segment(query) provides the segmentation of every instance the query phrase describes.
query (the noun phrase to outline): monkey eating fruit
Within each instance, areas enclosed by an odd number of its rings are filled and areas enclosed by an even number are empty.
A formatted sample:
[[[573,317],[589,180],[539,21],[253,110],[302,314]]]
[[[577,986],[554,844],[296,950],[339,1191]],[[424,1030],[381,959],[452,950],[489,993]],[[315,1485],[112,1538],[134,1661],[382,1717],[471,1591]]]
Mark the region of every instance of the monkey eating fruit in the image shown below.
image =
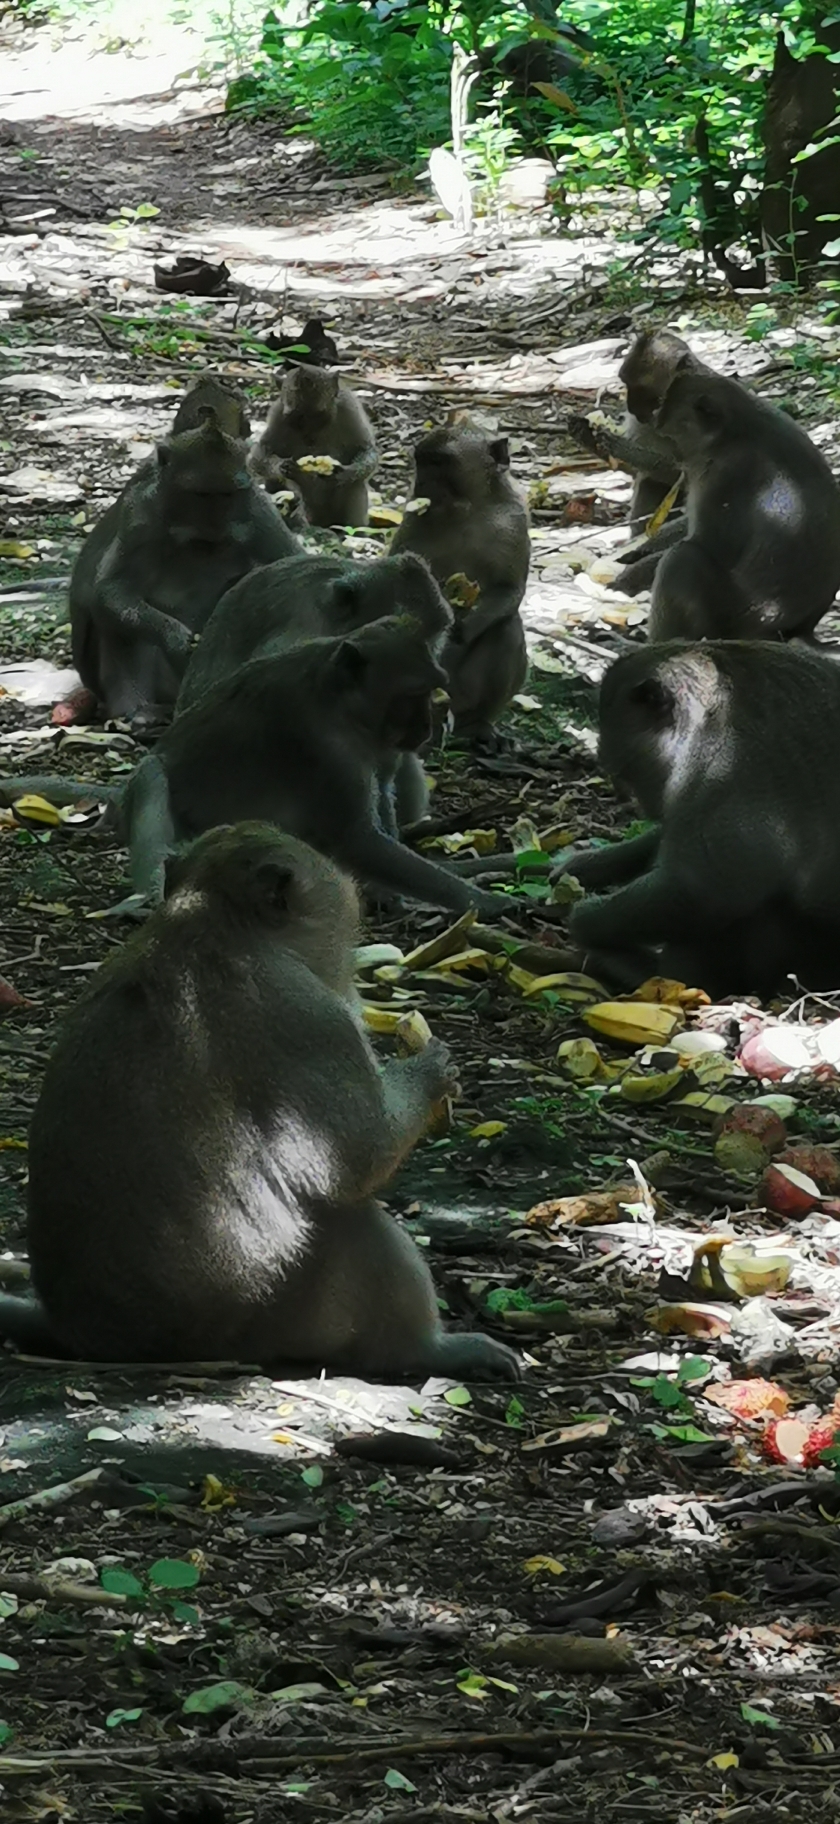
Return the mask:
[[[308,519],[315,526],[363,526],[368,523],[369,505],[367,482],[378,462],[374,433],[360,400],[336,373],[305,365],[292,368],[283,378],[279,398],[273,406],[265,430],[251,459],[252,470],[271,492],[288,487],[289,479],[300,489]]]
[[[527,663],[524,630],[519,609],[526,588],[530,559],[528,512],[510,477],[507,438],[489,440],[473,427],[459,423],[437,429],[421,440],[415,450],[415,490],[391,543],[392,553],[411,551],[424,558],[442,588],[456,577],[476,586],[475,603],[458,609],[442,660],[448,677],[455,736],[486,736],[526,679]]]
[[[362,1027],[352,981],[358,907],[353,884],[321,855],[268,825],[213,829],[168,867],[168,899],[141,933],[104,965],[68,1017],[47,1067],[29,1141],[28,1237],[36,1299],[0,1298],[0,1333],[25,1347],[52,1348],[90,1360],[299,1362],[372,1376],[441,1374],[462,1378],[517,1378],[515,1353],[485,1335],[444,1332],[429,1271],[414,1243],[374,1199],[428,1127],[436,1104],[456,1088],[456,1071],[440,1041],[403,1060],[377,1061]]]

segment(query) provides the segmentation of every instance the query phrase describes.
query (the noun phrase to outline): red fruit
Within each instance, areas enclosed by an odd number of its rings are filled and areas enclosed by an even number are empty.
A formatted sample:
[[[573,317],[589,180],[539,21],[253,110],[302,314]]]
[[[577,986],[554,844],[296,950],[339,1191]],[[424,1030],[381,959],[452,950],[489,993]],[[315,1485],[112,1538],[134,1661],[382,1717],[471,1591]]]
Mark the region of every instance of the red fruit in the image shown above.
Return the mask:
[[[810,1468],[818,1466],[822,1451],[837,1443],[837,1419],[828,1418],[817,1421],[810,1431],[802,1453],[802,1462],[805,1467]]]
[[[818,1186],[812,1179],[791,1165],[775,1163],[767,1168],[761,1181],[761,1194],[767,1208],[780,1215],[787,1217],[800,1217],[809,1214],[821,1201],[821,1194]]]
[[[830,1194],[840,1192],[840,1159],[828,1146],[804,1142],[789,1146],[779,1154],[775,1163],[792,1165],[796,1170],[815,1181],[821,1191]]]
[[[804,1452],[809,1442],[810,1434],[808,1426],[801,1420],[784,1418],[770,1421],[767,1426],[762,1439],[762,1451],[770,1460],[779,1464],[794,1465],[802,1465],[804,1461]]]

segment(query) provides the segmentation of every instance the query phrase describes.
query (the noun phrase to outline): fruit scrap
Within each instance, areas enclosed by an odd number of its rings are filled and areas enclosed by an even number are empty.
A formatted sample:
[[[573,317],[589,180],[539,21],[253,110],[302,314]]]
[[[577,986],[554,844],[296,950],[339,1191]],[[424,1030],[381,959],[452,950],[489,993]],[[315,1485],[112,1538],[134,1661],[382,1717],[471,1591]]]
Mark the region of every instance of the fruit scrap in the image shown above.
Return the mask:
[[[776,1463],[811,1468],[818,1466],[822,1452],[834,1445],[837,1438],[837,1420],[830,1418],[822,1418],[812,1425],[795,1417],[769,1421],[762,1442],[762,1450],[769,1460]]]

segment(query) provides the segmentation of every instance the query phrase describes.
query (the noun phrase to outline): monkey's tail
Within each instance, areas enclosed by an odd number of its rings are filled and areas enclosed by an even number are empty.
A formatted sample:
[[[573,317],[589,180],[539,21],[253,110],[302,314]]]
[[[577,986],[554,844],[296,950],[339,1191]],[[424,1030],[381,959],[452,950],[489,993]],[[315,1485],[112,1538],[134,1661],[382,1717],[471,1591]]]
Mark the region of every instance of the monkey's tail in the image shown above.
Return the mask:
[[[46,1311],[36,1294],[31,1293],[21,1296],[10,1294],[0,1294],[0,1339],[13,1342],[18,1349],[28,1354],[65,1358],[68,1352],[58,1341],[52,1330]]]
[[[41,796],[51,803],[60,806],[98,799],[105,802],[109,807],[119,805],[123,786],[95,781],[88,782],[49,775],[0,777],[0,806],[8,808],[20,797],[29,794]]]

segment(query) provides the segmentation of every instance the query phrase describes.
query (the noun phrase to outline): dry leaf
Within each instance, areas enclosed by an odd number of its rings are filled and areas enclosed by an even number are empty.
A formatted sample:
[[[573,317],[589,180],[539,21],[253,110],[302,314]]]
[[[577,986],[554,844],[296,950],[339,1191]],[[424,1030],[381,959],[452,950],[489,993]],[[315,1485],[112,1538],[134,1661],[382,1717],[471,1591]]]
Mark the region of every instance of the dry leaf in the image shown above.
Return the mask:
[[[626,1184],[610,1190],[543,1201],[534,1206],[526,1213],[525,1220],[530,1225],[542,1228],[596,1225],[621,1220],[625,1206],[637,1203],[640,1196],[636,1184]]]
[[[731,1315],[724,1307],[684,1302],[657,1306],[645,1314],[646,1321],[651,1328],[661,1334],[677,1333],[701,1337],[718,1337],[727,1333],[731,1325]]]

